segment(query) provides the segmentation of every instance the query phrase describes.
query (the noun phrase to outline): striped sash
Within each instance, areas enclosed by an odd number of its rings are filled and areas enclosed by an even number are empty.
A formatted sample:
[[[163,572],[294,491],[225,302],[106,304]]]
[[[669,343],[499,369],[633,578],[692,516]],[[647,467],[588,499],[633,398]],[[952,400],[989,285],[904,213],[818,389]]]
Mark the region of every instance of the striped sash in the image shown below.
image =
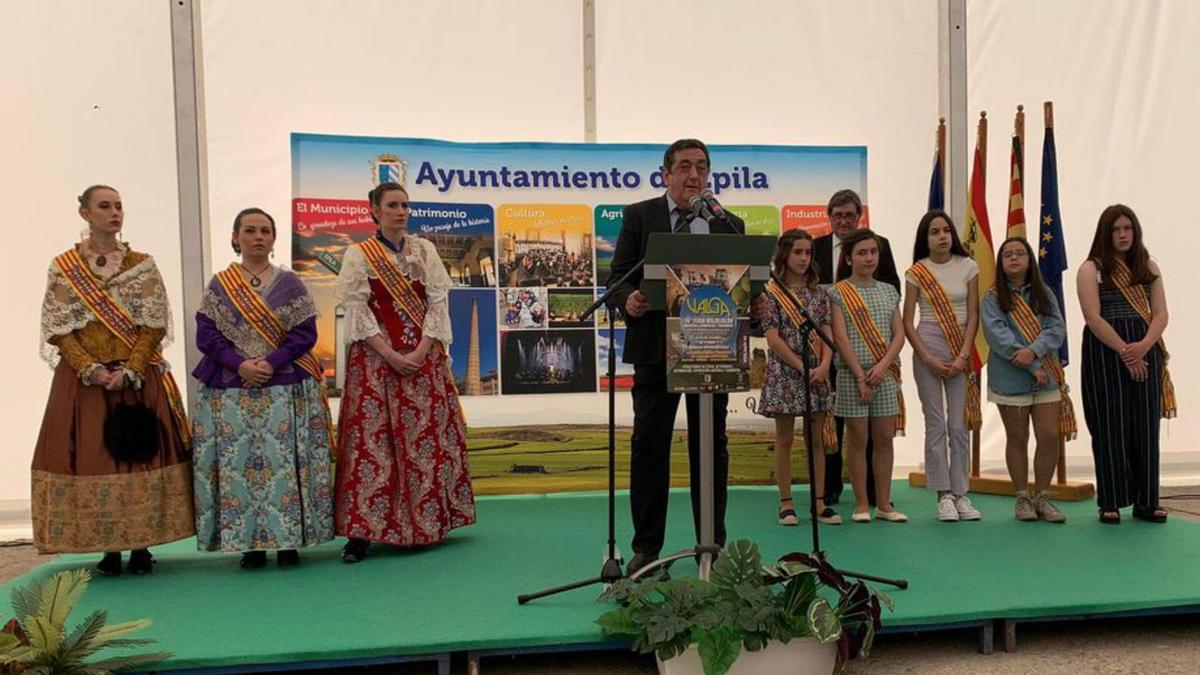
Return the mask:
[[[358,244],[365,259],[396,304],[399,310],[413,323],[418,326],[423,325],[427,304],[424,298],[417,292],[412,283],[400,270],[391,252],[384,247],[376,238],[371,237]]]
[[[238,270],[239,266],[235,263],[225,270],[215,274],[218,282],[235,307],[248,324],[253,327],[266,342],[271,349],[277,349],[283,342],[287,331],[278,318],[258,292],[253,289]],[[315,379],[325,405],[328,410],[328,400],[324,382],[324,369],[320,360],[310,351],[293,361],[296,365]],[[327,432],[331,449],[337,447],[333,431],[331,416],[327,416]]]
[[[78,298],[100,321],[114,335],[131,350],[136,346],[139,330],[134,320],[112,297],[103,287],[100,281],[85,264],[74,248],[58,256],[54,260]],[[186,447],[191,447],[191,431],[186,417],[181,394],[171,373],[165,370],[160,372],[160,378],[166,392],[169,406],[176,420],[181,437]],[[156,349],[149,359],[150,365],[157,366],[164,362],[161,351]]]
[[[799,297],[789,292],[774,279],[770,279],[766,287],[766,291],[780,309],[786,319],[796,328],[801,328],[807,321],[796,308],[794,303],[802,303]],[[831,414],[827,414],[821,429],[823,443],[826,454],[835,454],[838,448],[835,424]],[[819,361],[826,346],[816,333],[819,327],[813,326],[809,334],[809,342],[812,352]],[[806,390],[811,397],[810,383],[804,382]]]
[[[916,263],[907,271],[918,283],[921,289],[929,300],[937,318],[938,323],[951,349],[956,354],[960,354],[965,344],[965,335],[963,329],[959,324],[951,303],[944,288],[930,269],[924,263]],[[964,415],[967,426],[970,430],[980,430],[982,421],[981,404],[981,395],[978,372],[969,370],[966,374],[967,380]]]
[[[253,327],[272,349],[278,349],[285,337],[286,330],[270,307],[258,292],[253,289],[238,270],[239,266],[235,263],[225,270],[217,273],[216,277],[221,286],[236,308],[249,325]],[[319,359],[310,351],[293,361],[296,365],[316,379],[319,384],[324,382],[324,369]]]
[[[414,326],[423,327],[425,315],[428,309],[428,303],[417,291],[408,277],[401,272],[392,253],[379,240],[372,236],[357,245],[367,262],[394,301],[397,308]],[[450,367],[446,345],[439,340],[434,340],[437,350],[446,358],[444,365],[448,379],[456,394],[458,393]],[[466,425],[465,412],[459,404],[458,409],[464,425]]]
[[[1110,273],[1113,281],[1127,301],[1144,321],[1149,325],[1152,315],[1149,296],[1144,286],[1133,282],[1129,268],[1121,259],[1114,259],[1114,267]],[[1158,344],[1163,354],[1161,376],[1162,383],[1161,400],[1161,416],[1165,419],[1175,418],[1177,411],[1177,404],[1173,382],[1167,367],[1169,356],[1164,340],[1160,338]]]
[[[888,345],[879,328],[875,323],[864,300],[853,283],[848,280],[843,280],[836,285],[850,318],[865,343],[868,350],[877,363],[885,357]],[[894,359],[887,372],[897,382],[897,396],[900,412],[897,422],[896,435],[904,435],[906,413],[901,386],[901,371],[898,362]]]
[[[1060,412],[1060,431],[1065,440],[1073,440],[1077,433],[1077,424],[1073,404],[1069,396],[1069,390],[1064,369],[1055,350],[1050,350],[1041,357],[1042,365],[1058,385],[1062,398]],[[1013,300],[1011,316],[1027,343],[1032,343],[1042,331],[1042,324],[1030,306],[1019,292],[1013,292],[1012,296]]]

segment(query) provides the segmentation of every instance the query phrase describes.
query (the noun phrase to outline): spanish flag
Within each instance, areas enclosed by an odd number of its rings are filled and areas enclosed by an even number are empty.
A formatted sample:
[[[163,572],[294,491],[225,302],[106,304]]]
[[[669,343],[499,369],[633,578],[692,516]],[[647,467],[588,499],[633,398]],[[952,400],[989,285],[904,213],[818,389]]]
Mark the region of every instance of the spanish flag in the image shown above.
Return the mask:
[[[993,286],[995,275],[995,258],[986,204],[985,173],[986,119],[981,119],[974,155],[972,173],[968,192],[964,244],[968,252],[975,261],[979,270],[978,280],[981,295]],[[975,340],[975,351],[972,370],[979,371],[988,358],[988,347],[983,330],[978,330]]]

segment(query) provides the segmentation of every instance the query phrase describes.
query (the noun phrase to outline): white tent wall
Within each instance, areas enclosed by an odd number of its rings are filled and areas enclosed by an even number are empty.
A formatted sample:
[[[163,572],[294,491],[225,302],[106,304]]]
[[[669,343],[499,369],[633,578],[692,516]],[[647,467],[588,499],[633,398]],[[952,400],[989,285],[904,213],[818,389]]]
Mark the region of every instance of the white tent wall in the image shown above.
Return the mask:
[[[1200,50],[1200,3],[1182,0],[1152,2],[1071,0],[1051,3],[1031,0],[967,0],[970,149],[974,147],[974,127],[980,109],[989,112],[988,202],[995,245],[1003,240],[1006,219],[1012,122],[1018,103],[1026,107],[1025,203],[1031,243],[1038,228],[1043,132],[1042,101],[1053,100],[1061,212],[1071,268],[1064,277],[1071,364],[1067,369],[1081,429],[1080,439],[1067,444],[1069,476],[1091,481],[1092,456],[1081,404],[1079,359],[1084,324],[1076,298],[1075,271],[1088,254],[1100,212],[1111,203],[1126,203],[1139,215],[1148,249],[1163,270],[1172,320],[1165,336],[1172,355],[1171,365],[1181,416],[1162,425],[1163,481],[1193,484],[1200,475],[1200,460],[1194,439],[1200,434],[1200,382],[1193,377],[1200,362],[1189,346],[1197,334],[1197,316],[1191,313],[1191,293],[1200,283],[1200,269],[1195,262],[1195,206],[1185,200],[1195,187],[1195,170],[1187,168],[1200,154],[1200,137],[1193,112],[1200,106]],[[994,406],[987,405],[984,420],[984,463],[1003,473],[1003,430]]]
[[[234,256],[227,244],[234,214],[253,204],[273,213],[283,229],[276,250],[277,263],[290,260],[290,245],[285,243],[290,222],[291,186],[290,132],[380,136],[429,137],[460,141],[582,141],[584,125],[582,62],[582,3],[533,0],[498,2],[336,2],[242,2],[210,0],[202,4],[211,221],[214,267],[224,267]],[[562,422],[583,419],[600,423],[605,410],[597,396],[463,397],[465,411],[473,425]]]
[[[6,329],[0,332],[0,352],[6,356],[6,380],[0,414],[6,438],[0,448],[0,500],[26,500],[30,490],[29,466],[44,411],[51,378],[47,364],[38,358],[39,315],[50,259],[78,240],[87,224],[78,216],[76,197],[88,184],[107,183],[121,191],[126,213],[123,238],[139,250],[153,253],[171,294],[176,343],[165,351],[179,378],[185,377],[179,291],[181,284],[169,4],[162,2],[81,3],[68,0],[39,0],[35,2],[5,2],[0,9],[0,109],[0,198],[10,225],[4,235]]]
[[[738,3],[696,3],[685,0],[667,0],[651,3],[597,2],[597,112],[599,141],[665,141],[692,134],[712,143],[748,143],[814,145],[866,145],[868,158],[867,194],[872,228],[890,239],[899,266],[909,263],[913,228],[925,210],[938,114],[938,2],[922,0],[883,3],[860,0],[834,3],[821,0]],[[923,427],[906,352],[904,372],[910,422],[907,436],[896,440],[896,466],[915,468],[923,461]],[[731,396],[729,424],[774,428],[770,422],[747,411],[744,394]]]

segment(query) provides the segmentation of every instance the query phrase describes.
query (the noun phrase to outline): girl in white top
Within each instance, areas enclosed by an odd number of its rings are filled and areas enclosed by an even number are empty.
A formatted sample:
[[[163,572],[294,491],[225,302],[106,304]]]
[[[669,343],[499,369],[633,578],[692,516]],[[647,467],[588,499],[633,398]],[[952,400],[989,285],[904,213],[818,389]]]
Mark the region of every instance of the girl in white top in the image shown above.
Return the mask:
[[[967,496],[971,458],[970,435],[967,418],[968,402],[973,404],[973,421],[978,422],[979,401],[977,381],[969,379],[971,355],[979,322],[978,268],[963,246],[952,221],[942,210],[932,210],[920,220],[914,243],[913,266],[905,273],[906,285],[903,319],[905,333],[914,350],[913,369],[925,423],[925,457],[928,488],[938,494],[937,516],[940,521],[979,520],[980,515]],[[918,304],[920,308],[920,322],[914,325]]]

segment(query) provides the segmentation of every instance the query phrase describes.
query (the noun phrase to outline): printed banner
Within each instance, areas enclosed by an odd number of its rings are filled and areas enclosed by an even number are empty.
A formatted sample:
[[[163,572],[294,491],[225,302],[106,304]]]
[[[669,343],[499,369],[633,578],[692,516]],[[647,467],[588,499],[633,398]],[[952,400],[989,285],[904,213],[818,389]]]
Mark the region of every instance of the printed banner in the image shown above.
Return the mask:
[[[690,393],[743,391],[749,389],[749,316],[750,282],[748,265],[703,264],[668,265],[666,291],[667,315],[667,365],[668,391]]]
[[[580,317],[606,284],[626,204],[664,194],[661,167],[665,144],[460,143],[423,139],[295,134],[291,134],[293,195],[292,218],[293,267],[308,284],[319,311],[319,340],[315,349],[332,379],[338,333],[333,287],[344,249],[375,232],[365,194],[381,180],[394,180],[407,186],[413,207],[409,231],[434,242],[455,285],[448,295],[454,340],[450,348],[453,372],[463,396],[587,393],[605,390],[609,341],[607,314],[603,310],[587,320]],[[866,202],[866,148],[756,145],[712,145],[710,187],[725,207],[745,220],[748,234],[778,235],[782,230],[802,226],[819,236],[830,231],[824,208],[831,193],[843,188],[856,189]],[[616,387],[630,388],[633,368],[618,362]],[[612,338],[618,359],[624,347],[625,327],[618,319]],[[758,373],[765,350],[753,348],[751,370]],[[737,336],[742,352],[737,358],[745,361],[745,341]]]

